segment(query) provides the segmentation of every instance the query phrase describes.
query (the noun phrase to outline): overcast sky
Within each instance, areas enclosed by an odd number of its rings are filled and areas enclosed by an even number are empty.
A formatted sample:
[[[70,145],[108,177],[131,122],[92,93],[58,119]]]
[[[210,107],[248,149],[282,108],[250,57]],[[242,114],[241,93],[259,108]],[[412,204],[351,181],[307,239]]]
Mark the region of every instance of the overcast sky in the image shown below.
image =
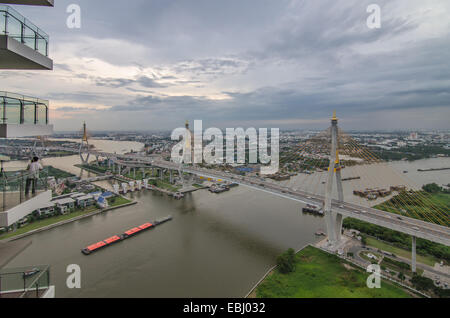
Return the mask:
[[[79,130],[84,119],[91,130],[138,130],[173,129],[183,125],[185,120],[203,119],[205,127],[236,127],[325,128],[335,108],[343,129],[414,129],[427,128],[450,129],[450,1],[446,0],[235,0],[136,0],[125,1],[104,0],[55,0],[55,8],[14,7],[50,35],[50,53],[55,65],[54,71],[0,71],[1,89],[51,100],[51,120],[57,130]],[[82,29],[68,29],[66,7],[72,3],[81,5]],[[382,22],[381,29],[368,29],[366,7],[372,3],[380,4]]]

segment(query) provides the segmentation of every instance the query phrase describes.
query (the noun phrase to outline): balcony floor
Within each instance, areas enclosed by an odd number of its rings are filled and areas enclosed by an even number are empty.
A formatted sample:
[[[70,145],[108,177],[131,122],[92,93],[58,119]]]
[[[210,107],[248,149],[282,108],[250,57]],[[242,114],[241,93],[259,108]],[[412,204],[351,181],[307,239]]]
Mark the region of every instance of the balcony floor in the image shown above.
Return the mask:
[[[5,4],[28,5],[45,6],[54,6],[54,0],[2,0],[1,2]]]
[[[6,35],[0,35],[0,69],[36,70],[53,70],[53,62],[52,60],[20,42]]]
[[[53,134],[53,125],[49,124],[50,125],[36,124],[0,124],[0,138],[16,138],[38,136],[48,136]]]
[[[42,289],[37,292],[35,291],[29,291],[21,298],[40,298],[45,294],[48,289]],[[0,298],[19,298],[22,294],[24,292],[14,292],[12,293],[2,293],[0,294]]]

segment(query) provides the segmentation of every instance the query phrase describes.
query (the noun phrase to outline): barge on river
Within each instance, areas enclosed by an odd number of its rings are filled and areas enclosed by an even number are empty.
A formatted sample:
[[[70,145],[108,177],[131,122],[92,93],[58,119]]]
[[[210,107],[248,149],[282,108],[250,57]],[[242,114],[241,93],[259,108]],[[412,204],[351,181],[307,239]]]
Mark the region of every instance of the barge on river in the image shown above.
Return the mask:
[[[134,236],[171,220],[172,220],[172,215],[164,218],[157,220],[152,223],[146,223],[139,226],[131,229],[119,235],[115,235],[111,237],[86,247],[81,250],[82,254],[88,255],[99,250],[117,243]]]

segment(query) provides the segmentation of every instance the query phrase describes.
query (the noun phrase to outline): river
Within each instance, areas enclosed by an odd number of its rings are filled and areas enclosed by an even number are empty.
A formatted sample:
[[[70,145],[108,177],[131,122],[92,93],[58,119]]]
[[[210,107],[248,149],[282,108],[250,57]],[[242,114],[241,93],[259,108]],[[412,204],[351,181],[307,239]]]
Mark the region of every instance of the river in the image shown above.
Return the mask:
[[[301,214],[302,204],[240,186],[222,194],[212,194],[205,190],[197,191],[179,201],[160,194],[149,191],[127,195],[138,201],[137,205],[123,208],[78,221],[27,237],[34,243],[7,266],[14,267],[41,264],[51,264],[51,277],[58,297],[243,297],[274,264],[278,255],[289,247],[297,249],[318,240],[314,233],[318,230],[324,230],[325,224],[322,218]],[[82,255],[80,251],[83,247],[133,227],[172,214],[173,220],[145,233],[88,256]],[[401,171],[422,168],[450,167],[448,158],[409,162],[394,163],[396,170]],[[92,140],[100,150],[121,152],[140,149],[139,143]],[[80,175],[81,169],[72,166],[80,161],[77,155],[63,158],[46,158],[45,163]],[[68,289],[65,282],[68,276],[66,269],[69,264],[78,264],[82,271],[81,289]],[[450,182],[449,171],[418,173],[419,183],[433,180],[441,184]],[[21,162],[10,162],[11,167],[22,166]]]

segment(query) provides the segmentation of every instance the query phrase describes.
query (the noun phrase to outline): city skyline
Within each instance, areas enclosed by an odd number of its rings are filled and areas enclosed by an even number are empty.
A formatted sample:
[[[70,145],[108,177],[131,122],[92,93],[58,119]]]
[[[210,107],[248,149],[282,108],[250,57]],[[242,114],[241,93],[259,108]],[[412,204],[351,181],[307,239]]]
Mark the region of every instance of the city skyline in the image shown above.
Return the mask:
[[[382,9],[382,25],[380,29],[369,29],[366,25],[368,1],[322,1],[318,3],[299,1],[226,1],[167,2],[137,0],[125,5],[101,1],[80,1],[82,24],[81,29],[66,28],[67,8],[71,1],[57,1],[53,10],[28,7],[19,8],[25,15],[50,35],[50,51],[55,63],[54,72],[26,71],[0,71],[4,90],[50,99],[52,121],[56,131],[77,131],[84,120],[95,131],[121,130],[125,131],[168,130],[181,126],[185,120],[202,119],[211,126],[278,127],[282,129],[319,129],[327,126],[332,111],[336,109],[345,130],[375,130],[448,129],[450,69],[447,62],[450,56],[449,23],[450,4],[443,1],[377,1]]]

